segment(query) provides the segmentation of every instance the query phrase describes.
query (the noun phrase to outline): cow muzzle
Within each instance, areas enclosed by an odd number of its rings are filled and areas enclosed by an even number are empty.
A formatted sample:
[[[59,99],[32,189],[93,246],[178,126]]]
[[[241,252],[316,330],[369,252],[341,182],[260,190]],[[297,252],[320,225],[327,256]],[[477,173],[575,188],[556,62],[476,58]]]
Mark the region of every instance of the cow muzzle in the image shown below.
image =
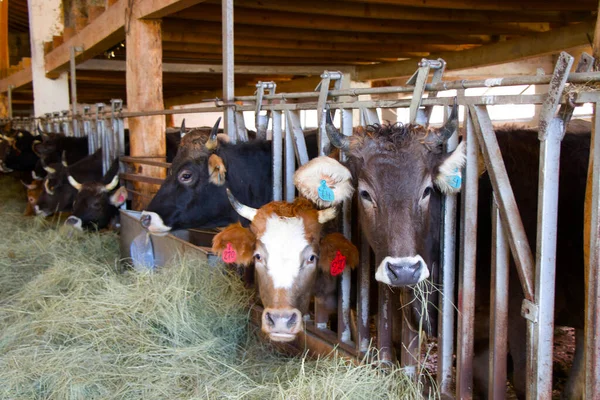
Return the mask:
[[[430,274],[427,265],[421,256],[418,255],[413,257],[386,257],[381,263],[378,268],[375,276],[377,281],[396,287],[402,287],[416,284],[428,278]]]
[[[303,324],[301,311],[294,309],[281,309],[265,308],[262,314],[262,331],[267,334],[272,341],[279,342],[288,342],[294,340],[297,334],[302,328]]]
[[[11,169],[5,166],[3,162],[0,162],[0,172],[6,173],[10,173],[13,172],[13,169]]]
[[[38,217],[39,216],[47,217],[52,214],[51,213],[41,209],[40,208],[38,205],[35,205],[34,208],[35,213]]]
[[[75,216],[70,216],[65,222],[65,226],[70,226],[81,231],[83,230],[82,225],[82,220],[79,218]]]
[[[170,230],[171,232],[171,227],[165,225],[161,217],[157,214],[153,212],[143,211],[140,218],[140,222],[142,226],[152,234],[159,235],[166,235]]]

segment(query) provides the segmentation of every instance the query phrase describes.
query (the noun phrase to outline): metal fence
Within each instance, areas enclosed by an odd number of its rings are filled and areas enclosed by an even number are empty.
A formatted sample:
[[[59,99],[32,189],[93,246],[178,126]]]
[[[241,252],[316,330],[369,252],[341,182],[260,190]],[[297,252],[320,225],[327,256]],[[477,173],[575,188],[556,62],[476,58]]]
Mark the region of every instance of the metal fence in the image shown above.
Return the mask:
[[[276,94],[273,83],[258,83],[256,96],[235,97],[236,104],[220,104],[207,108],[128,113],[120,111],[121,103],[113,104],[110,113],[97,104],[95,114],[84,107],[81,132],[88,136],[91,150],[104,147],[112,154],[124,154],[123,119],[141,116],[209,112],[223,112],[225,108],[234,109],[234,128],[227,131],[232,140],[247,140],[241,112],[255,111],[259,137],[264,137],[268,118],[272,119],[273,179],[273,199],[291,201],[296,196],[293,180],[295,164],[305,164],[308,158],[300,116],[300,110],[316,110],[319,117],[319,154],[323,153],[329,142],[325,132],[324,110],[339,110],[342,134],[352,136],[354,115],[359,114],[363,124],[378,123],[377,108],[410,108],[410,123],[428,124],[433,106],[450,107],[453,98],[436,96],[442,90],[457,90],[458,104],[464,107],[467,154],[461,201],[461,221],[456,220],[458,205],[456,196],[446,196],[443,201],[441,260],[442,291],[438,308],[439,312],[437,385],[442,394],[458,398],[472,398],[473,373],[476,247],[477,222],[478,158],[481,154],[491,178],[495,201],[493,212],[493,244],[491,303],[494,310],[490,322],[490,397],[502,397],[506,389],[506,358],[508,299],[508,269],[509,251],[515,261],[524,294],[523,314],[528,326],[527,397],[533,399],[552,398],[552,359],[558,183],[560,146],[565,129],[576,105],[591,102],[594,106],[593,138],[600,128],[597,112],[600,101],[600,91],[590,90],[564,95],[565,83],[587,83],[600,81],[600,74],[589,72],[593,63],[591,57],[583,55],[576,73],[568,73],[574,59],[563,52],[552,75],[508,77],[483,80],[442,82],[445,62],[441,60],[424,60],[407,86],[355,89],[350,87],[349,77],[338,72],[324,71],[321,85],[313,92]],[[543,106],[539,122],[540,160],[538,224],[538,240],[535,256],[529,246],[487,109],[489,105],[532,104]],[[362,251],[356,280],[352,280],[350,271],[344,272],[339,284],[338,327],[328,327],[326,317],[315,308],[312,320],[306,322],[306,331],[318,339],[315,345],[327,349],[336,348],[343,353],[357,357],[364,356],[372,340],[369,322],[369,293],[372,276],[368,245],[364,237],[352,238]],[[599,197],[600,163],[594,163],[593,179],[591,239],[588,280],[586,331],[586,399],[600,394],[600,287],[599,249],[600,245]],[[406,326],[397,326],[392,292],[386,285],[380,284],[376,343],[383,361],[392,360],[392,338],[402,338],[404,348],[400,357],[408,372],[414,371],[420,349],[414,333]],[[508,96],[465,96],[465,88],[507,86],[523,84],[549,84],[549,92],[545,94]],[[412,98],[389,100],[361,100],[358,96],[412,92]],[[351,207],[346,203],[343,208],[343,233],[349,238],[351,233]],[[136,157],[124,157],[123,162],[169,167],[167,163]],[[351,329],[350,288],[356,286],[356,329]],[[121,176],[128,181],[160,183],[160,179],[128,173]],[[59,116],[47,117],[46,129],[60,129]],[[456,133],[447,144],[447,151],[453,151],[459,139]],[[600,140],[594,140],[593,157],[600,160]],[[454,290],[456,278],[461,301],[457,303]],[[462,226],[460,238],[455,235],[458,222]],[[455,249],[456,240],[460,241],[457,264]],[[456,354],[456,374],[452,371]],[[426,82],[433,71],[432,82]],[[334,90],[328,89],[334,80]],[[560,106],[561,116],[556,116]]]

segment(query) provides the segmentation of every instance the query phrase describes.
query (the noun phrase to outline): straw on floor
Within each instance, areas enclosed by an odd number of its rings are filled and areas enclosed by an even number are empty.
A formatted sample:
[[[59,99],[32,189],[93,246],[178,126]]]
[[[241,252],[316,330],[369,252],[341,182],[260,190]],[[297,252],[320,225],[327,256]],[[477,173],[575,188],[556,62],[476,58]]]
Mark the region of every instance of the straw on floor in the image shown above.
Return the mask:
[[[422,387],[411,384],[401,369],[393,367],[384,372],[367,364],[357,366],[346,360],[334,356],[318,359],[282,356],[258,339],[255,330],[248,323],[247,304],[252,294],[244,289],[238,277],[193,258],[181,258],[154,274],[139,274],[122,266],[118,258],[118,236],[111,233],[75,234],[60,227],[59,222],[21,216],[25,197],[19,183],[8,177],[0,177],[0,397],[6,399],[353,399],[402,399],[421,398]]]

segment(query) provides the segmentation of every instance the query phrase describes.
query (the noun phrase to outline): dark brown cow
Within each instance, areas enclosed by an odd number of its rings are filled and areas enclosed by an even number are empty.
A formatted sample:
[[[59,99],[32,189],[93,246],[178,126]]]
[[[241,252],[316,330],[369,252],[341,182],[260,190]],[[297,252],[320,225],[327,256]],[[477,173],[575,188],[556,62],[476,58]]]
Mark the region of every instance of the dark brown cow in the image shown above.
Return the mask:
[[[277,201],[271,202],[257,209],[246,206],[238,202],[228,190],[228,196],[235,210],[242,216],[251,222],[249,228],[244,228],[238,223],[232,224],[214,237],[213,244],[213,251],[222,256],[225,261],[234,262],[246,266],[254,262],[256,279],[260,298],[264,306],[262,317],[262,330],[274,341],[284,342],[294,340],[303,327],[302,320],[303,315],[307,314],[311,295],[317,287],[323,289],[315,295],[327,298],[333,297],[331,289],[335,290],[335,285],[314,285],[318,281],[336,279],[330,276],[340,273],[337,261],[345,258],[346,265],[353,267],[358,263],[358,251],[342,234],[334,233],[322,237],[322,226],[336,217],[335,205],[352,196],[351,186],[348,178],[345,183],[340,182],[333,189],[335,193],[335,201],[328,204],[329,208],[319,210],[306,198],[298,198],[292,203]],[[313,160],[314,167],[319,160]],[[333,179],[340,174],[333,173]]]

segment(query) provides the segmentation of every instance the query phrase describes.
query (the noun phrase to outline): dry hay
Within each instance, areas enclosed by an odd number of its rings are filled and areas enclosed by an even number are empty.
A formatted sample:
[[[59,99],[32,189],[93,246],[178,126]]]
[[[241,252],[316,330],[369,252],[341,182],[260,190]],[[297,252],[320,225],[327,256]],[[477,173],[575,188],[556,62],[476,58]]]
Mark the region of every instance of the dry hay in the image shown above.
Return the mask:
[[[20,216],[21,209],[12,205],[8,191],[16,189],[5,176],[0,178],[0,288],[0,398],[17,399],[182,399],[201,398],[220,399],[313,399],[317,398],[362,399],[401,399],[419,398],[422,387],[412,385],[399,368],[392,368],[384,372],[367,364],[359,366],[337,357],[316,360],[305,357],[290,358],[280,355],[258,340],[254,328],[248,326],[247,304],[251,296],[238,279],[219,268],[211,268],[199,259],[182,258],[155,274],[139,274],[121,268],[117,258],[118,242],[115,234],[72,234],[57,227],[55,223]]]

